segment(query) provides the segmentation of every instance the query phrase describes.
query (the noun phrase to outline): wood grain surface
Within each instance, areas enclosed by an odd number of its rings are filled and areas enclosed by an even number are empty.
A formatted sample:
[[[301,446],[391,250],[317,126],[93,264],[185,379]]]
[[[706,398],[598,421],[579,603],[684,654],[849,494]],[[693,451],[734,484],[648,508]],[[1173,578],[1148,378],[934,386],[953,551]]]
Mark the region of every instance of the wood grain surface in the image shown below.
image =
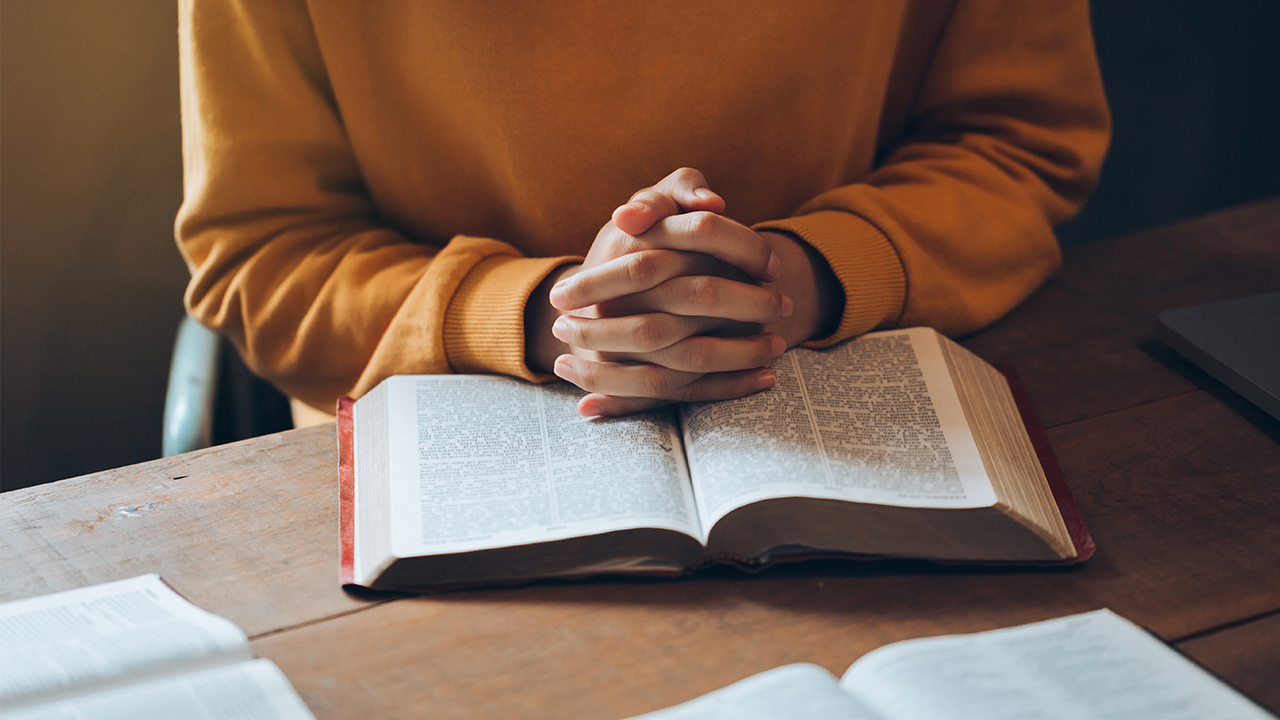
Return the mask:
[[[1280,483],[1258,481],[1261,474],[1280,467],[1280,444],[1202,390],[1057,428],[1050,432],[1100,550],[1094,559],[1077,568],[1048,570],[946,567],[920,562],[828,562],[778,568],[750,578],[727,569],[677,581],[601,580],[453,593],[398,602],[256,641],[255,650],[282,666],[311,707],[333,712],[331,717],[356,717],[366,711],[381,717],[618,717],[679,703],[759,671],[790,662],[815,662],[838,674],[862,654],[893,641],[937,634],[980,631],[1108,606],[1171,642],[1280,608]],[[1205,664],[1244,688],[1252,665],[1244,658],[1231,665],[1212,658]]]
[[[964,340],[966,346],[987,360],[1012,364],[1018,371],[1046,427],[1097,416],[1217,383],[1189,367],[1155,340],[1156,315],[1165,309],[1280,289],[1280,198],[1275,199],[1175,225],[1067,250],[1063,270],[1020,308],[991,328]]]
[[[888,642],[927,635],[979,631],[1107,606],[1152,630],[1275,711],[1280,655],[1280,425],[1154,341],[1155,315],[1166,308],[1276,289],[1280,284],[1280,198],[1162,229],[1073,249],[1061,274],[1008,318],[963,342],[987,360],[1014,364],[1040,414],[1099,550],[1082,567],[1047,569],[953,568],[915,561],[815,562],[748,576],[724,568],[677,581],[608,579],[460,592],[427,597],[343,593],[337,584],[336,455],[332,425],[295,431],[0,495],[0,599],[14,599],[156,571],[192,601],[237,623],[252,637],[256,652],[279,663],[318,717],[620,717],[677,703],[782,663],[812,661],[839,673],[864,653]]]
[[[26,489],[0,494],[0,600],[10,600],[156,572],[193,603],[232,620],[251,636],[361,608],[369,603],[343,592],[337,583],[337,526],[336,443],[332,424],[303,430],[297,430]]]
[[[1196,637],[1176,644],[1179,650],[1273,711],[1280,706],[1280,613],[1271,615]]]

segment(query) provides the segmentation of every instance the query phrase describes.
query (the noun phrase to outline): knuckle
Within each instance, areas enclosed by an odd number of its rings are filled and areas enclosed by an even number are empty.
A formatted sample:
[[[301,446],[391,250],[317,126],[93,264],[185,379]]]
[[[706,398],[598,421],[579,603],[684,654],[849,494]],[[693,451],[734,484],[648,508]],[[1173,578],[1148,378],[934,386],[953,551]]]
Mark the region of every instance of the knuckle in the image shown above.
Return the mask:
[[[638,379],[640,388],[645,397],[664,398],[671,392],[672,388],[669,375],[663,369],[653,366],[649,366],[641,371]]]
[[[567,319],[565,325],[568,344],[579,347],[588,347],[590,342],[592,333],[582,322],[574,319]]]
[[[696,307],[711,307],[719,304],[721,292],[713,278],[706,276],[699,276],[690,279],[688,283],[688,299]]]
[[[766,268],[773,252],[772,248],[757,232],[756,237],[756,250],[755,248],[756,261],[762,269]]]
[[[604,241],[607,252],[607,257],[612,258],[619,257],[632,251],[634,243],[634,238],[621,230],[614,227],[605,236]]]
[[[695,239],[702,242],[708,240],[715,231],[720,217],[710,212],[702,211],[688,213],[688,232]]]
[[[754,357],[750,365],[763,367],[771,365],[775,359],[773,354],[772,341],[772,336],[768,335],[764,335],[753,343]]]
[[[632,334],[641,351],[648,352],[662,348],[664,333],[660,324],[647,317],[640,317],[635,320]]]
[[[639,202],[648,205],[652,204],[655,197],[658,194],[654,188],[646,188],[639,191],[632,196],[630,202]]]
[[[693,168],[685,166],[678,169],[673,173],[673,178],[680,183],[688,185],[697,185],[704,184],[705,180],[702,173]]]
[[[582,280],[577,277],[572,277],[564,282],[563,289],[563,293],[565,301],[572,305],[577,303],[579,298],[582,294]]]
[[[680,402],[692,402],[717,398],[708,395],[706,387],[701,383],[695,381],[677,389],[672,394],[671,399]]]
[[[780,316],[784,308],[783,296],[780,290],[775,289],[771,289],[769,295],[769,302],[768,311],[774,316]]]
[[[598,385],[597,372],[594,363],[588,362],[574,363],[572,371],[572,382],[579,387],[590,392]]]
[[[680,345],[679,352],[681,361],[684,367],[691,371],[703,371],[709,369],[714,357],[713,349],[707,340],[700,338],[691,338]]]
[[[599,282],[593,277],[587,277],[575,278],[565,286],[564,292],[570,306],[575,308],[582,307],[583,303],[591,298],[597,291]]]
[[[628,281],[636,286],[651,287],[659,272],[658,264],[653,254],[646,252],[639,252],[628,256],[628,261],[625,266]]]

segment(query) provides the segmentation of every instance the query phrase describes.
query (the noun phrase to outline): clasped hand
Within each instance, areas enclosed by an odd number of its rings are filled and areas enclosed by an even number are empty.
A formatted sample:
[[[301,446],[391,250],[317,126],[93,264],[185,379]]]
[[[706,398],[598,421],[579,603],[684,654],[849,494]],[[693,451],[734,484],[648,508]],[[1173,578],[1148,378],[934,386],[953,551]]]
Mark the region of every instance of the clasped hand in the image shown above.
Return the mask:
[[[531,341],[531,361],[546,360],[558,350],[552,368],[555,374],[590,392],[578,405],[583,416],[616,416],[675,401],[719,400],[740,397],[773,386],[777,379],[769,367],[789,346],[809,337],[792,321],[797,304],[781,287],[786,263],[810,265],[801,245],[783,234],[757,233],[723,215],[724,201],[709,189],[700,172],[685,168],[633,196],[599,232],[583,264],[565,268],[552,277],[546,297],[551,309],[542,320],[553,318],[549,333],[562,344]]]

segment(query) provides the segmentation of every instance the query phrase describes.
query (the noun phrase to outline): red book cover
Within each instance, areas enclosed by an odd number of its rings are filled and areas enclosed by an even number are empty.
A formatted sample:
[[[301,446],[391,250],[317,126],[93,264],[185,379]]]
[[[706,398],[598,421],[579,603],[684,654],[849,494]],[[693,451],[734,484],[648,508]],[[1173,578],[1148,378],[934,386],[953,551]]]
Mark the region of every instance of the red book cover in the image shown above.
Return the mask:
[[[353,399],[344,396],[338,402],[337,427],[339,452],[340,532],[340,580],[343,585],[355,585],[354,572],[354,516],[355,510],[353,414]]]

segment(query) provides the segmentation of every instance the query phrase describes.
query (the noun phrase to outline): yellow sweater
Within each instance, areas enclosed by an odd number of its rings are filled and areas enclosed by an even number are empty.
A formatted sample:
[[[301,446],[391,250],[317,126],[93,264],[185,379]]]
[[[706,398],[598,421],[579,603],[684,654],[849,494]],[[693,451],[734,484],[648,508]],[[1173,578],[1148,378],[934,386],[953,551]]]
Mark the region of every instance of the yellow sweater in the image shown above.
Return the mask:
[[[185,300],[194,317],[232,337],[251,368],[295,397],[325,409],[341,394],[361,395],[390,373],[496,372],[536,379],[524,361],[523,309],[532,289],[553,269],[583,254],[614,208],[681,165],[700,169],[739,222],[792,233],[816,248],[828,261],[845,292],[844,314],[828,344],[878,327],[925,324],[955,335],[992,323],[1029,295],[1059,266],[1061,256],[1050,227],[1075,213],[1095,181],[1109,136],[1109,122],[1083,0],[819,0],[599,4],[568,0],[522,3],[301,0],[182,0],[180,33],[186,198],[177,220],[177,239],[193,275]]]

